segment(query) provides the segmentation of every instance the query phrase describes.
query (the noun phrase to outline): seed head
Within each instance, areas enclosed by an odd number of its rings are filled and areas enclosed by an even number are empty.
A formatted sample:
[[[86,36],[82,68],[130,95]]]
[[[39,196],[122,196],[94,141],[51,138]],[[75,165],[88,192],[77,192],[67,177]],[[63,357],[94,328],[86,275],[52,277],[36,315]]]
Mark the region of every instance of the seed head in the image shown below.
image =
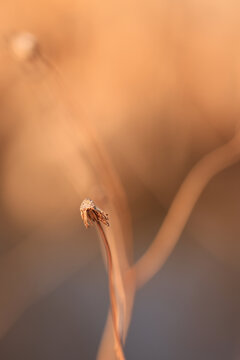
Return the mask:
[[[90,224],[93,224],[95,222],[101,222],[106,225],[109,226],[108,216],[105,212],[98,208],[96,206],[92,200],[90,199],[84,199],[82,203],[81,202],[80,210],[81,216],[83,220],[85,227],[88,228],[90,221]]]

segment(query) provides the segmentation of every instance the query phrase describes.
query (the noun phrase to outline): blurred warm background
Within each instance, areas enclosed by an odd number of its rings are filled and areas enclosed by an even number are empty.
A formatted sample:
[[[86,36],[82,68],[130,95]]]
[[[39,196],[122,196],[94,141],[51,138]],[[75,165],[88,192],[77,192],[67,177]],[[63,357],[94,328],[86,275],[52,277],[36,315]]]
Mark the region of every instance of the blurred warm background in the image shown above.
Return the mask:
[[[94,229],[86,231],[80,219],[79,206],[84,197],[92,197],[109,211],[110,220],[115,193],[108,193],[108,174],[97,159],[99,153],[89,139],[89,133],[94,134],[103,152],[111,163],[128,203],[132,220],[134,242],[123,236],[130,263],[138,259],[150,245],[160,226],[180,185],[193,165],[203,156],[231,139],[240,122],[240,3],[233,0],[134,1],[58,0],[1,0],[0,7],[0,283],[0,359],[5,360],[96,359],[109,305],[107,277],[98,240]],[[235,164],[214,177],[205,189],[195,207],[174,251],[164,266],[136,295],[125,351],[126,359],[177,360],[236,360],[240,358],[240,278],[240,164]],[[27,32],[34,36],[31,50],[16,48],[16,41]]]

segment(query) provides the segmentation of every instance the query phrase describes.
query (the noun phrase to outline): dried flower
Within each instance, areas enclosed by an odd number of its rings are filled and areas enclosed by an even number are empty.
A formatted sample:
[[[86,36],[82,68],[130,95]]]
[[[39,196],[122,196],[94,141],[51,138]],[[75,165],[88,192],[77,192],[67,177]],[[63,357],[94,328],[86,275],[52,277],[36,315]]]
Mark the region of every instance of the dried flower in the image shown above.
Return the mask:
[[[93,201],[89,199],[85,199],[81,204],[80,209],[81,217],[87,229],[89,225],[88,220],[91,224],[95,223],[97,229],[99,234],[100,238],[103,242],[106,252],[108,267],[109,293],[110,297],[112,317],[115,339],[115,350],[116,356],[118,360],[125,360],[120,333],[118,327],[118,313],[117,300],[114,283],[113,264],[112,258],[111,249],[109,245],[107,237],[101,223],[109,226],[108,215],[100,209],[96,207]]]
[[[100,209],[96,207],[95,203],[90,199],[86,198],[81,204],[80,209],[81,216],[85,225],[87,229],[90,221],[90,225],[91,224],[95,222],[101,222],[106,225],[109,226],[108,216],[105,212]]]

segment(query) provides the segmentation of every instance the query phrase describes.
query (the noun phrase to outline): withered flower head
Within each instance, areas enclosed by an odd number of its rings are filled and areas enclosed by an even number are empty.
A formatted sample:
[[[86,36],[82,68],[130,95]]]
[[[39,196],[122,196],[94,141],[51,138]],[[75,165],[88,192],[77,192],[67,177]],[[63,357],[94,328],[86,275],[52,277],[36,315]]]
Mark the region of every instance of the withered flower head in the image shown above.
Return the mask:
[[[98,208],[96,206],[92,200],[90,199],[84,199],[82,203],[81,202],[80,210],[81,216],[85,225],[87,229],[90,221],[91,224],[95,222],[101,222],[106,225],[109,226],[108,216],[105,212]]]

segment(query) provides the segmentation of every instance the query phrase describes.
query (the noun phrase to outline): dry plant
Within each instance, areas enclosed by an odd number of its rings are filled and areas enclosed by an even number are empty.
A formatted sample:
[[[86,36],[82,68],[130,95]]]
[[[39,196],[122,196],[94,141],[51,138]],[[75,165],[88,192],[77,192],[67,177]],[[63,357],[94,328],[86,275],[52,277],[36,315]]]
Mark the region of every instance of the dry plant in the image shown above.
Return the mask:
[[[109,289],[111,308],[112,317],[115,339],[115,347],[116,355],[119,360],[123,360],[125,359],[122,347],[121,340],[120,331],[119,333],[118,316],[117,301],[115,292],[114,281],[114,271],[111,250],[107,238],[106,234],[102,226],[102,224],[109,226],[109,222],[108,215],[104,213],[101,209],[97,208],[92,200],[88,199],[84,199],[80,207],[80,211],[84,224],[87,229],[89,225],[88,220],[89,220],[91,224],[96,224],[96,225],[100,238],[103,242],[106,252],[107,261],[108,265]]]

